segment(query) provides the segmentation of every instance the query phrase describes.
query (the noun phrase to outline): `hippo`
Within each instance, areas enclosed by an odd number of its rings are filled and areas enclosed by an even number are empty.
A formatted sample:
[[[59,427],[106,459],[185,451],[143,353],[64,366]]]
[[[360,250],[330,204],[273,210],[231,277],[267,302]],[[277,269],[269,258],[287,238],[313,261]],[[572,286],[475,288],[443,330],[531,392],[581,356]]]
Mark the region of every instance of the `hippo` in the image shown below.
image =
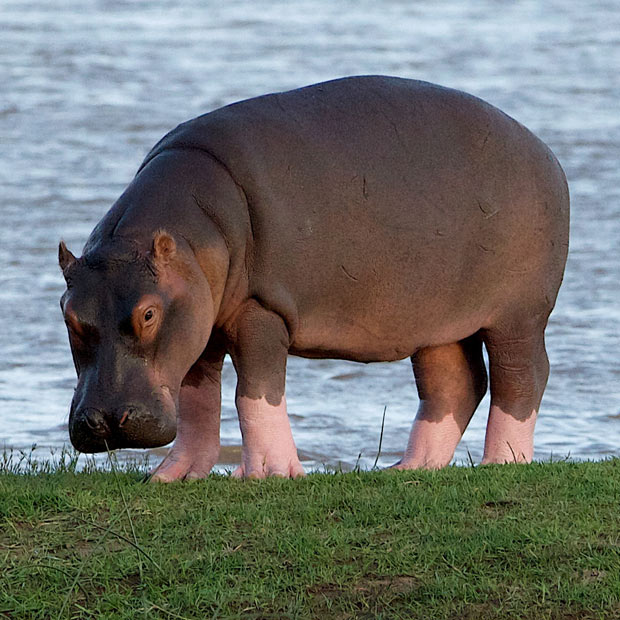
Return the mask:
[[[81,452],[174,444],[151,478],[161,482],[207,476],[218,459],[220,444],[221,368],[227,353],[237,373],[236,404],[243,441],[241,461],[234,477],[303,476],[287,413],[285,391],[287,355],[343,359],[366,363],[411,359],[420,403],[399,469],[440,468],[449,464],[465,429],[490,384],[490,404],[482,464],[532,461],[534,427],[549,371],[543,335],[562,280],[568,250],[569,196],[565,175],[550,149],[518,122],[476,96],[425,82],[385,76],[358,76],[240,101],[183,123],[163,137],[148,154],[128,187],[94,229],[77,259],[61,240],[58,259],[68,288],[60,300],[78,380],[68,419],[71,443]]]

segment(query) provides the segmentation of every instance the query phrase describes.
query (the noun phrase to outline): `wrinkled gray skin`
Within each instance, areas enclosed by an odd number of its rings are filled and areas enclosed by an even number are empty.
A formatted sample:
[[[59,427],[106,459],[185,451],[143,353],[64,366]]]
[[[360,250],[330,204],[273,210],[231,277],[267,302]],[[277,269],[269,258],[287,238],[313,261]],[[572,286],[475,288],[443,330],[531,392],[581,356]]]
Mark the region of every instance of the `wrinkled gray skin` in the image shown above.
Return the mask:
[[[178,126],[152,149],[129,186],[93,231],[79,260],[61,243],[59,257],[69,287],[61,300],[79,379],[68,423],[75,448],[89,453],[111,447],[161,446],[174,438],[176,421],[186,429],[176,442],[170,479],[208,473],[219,450],[219,375],[224,354],[231,354],[238,376],[237,401],[245,443],[241,475],[298,474],[268,463],[288,432],[274,422],[273,435],[264,431],[284,405],[286,355],[372,362],[411,358],[422,403],[417,422],[430,421],[435,431],[453,419],[462,433],[488,385],[481,346],[488,348],[493,406],[487,438],[489,463],[503,460],[490,446],[517,423],[531,431],[548,373],[543,334],[561,282],[568,247],[568,192],[563,172],[549,149],[520,124],[476,97],[423,82],[383,77],[362,77],[339,80],[232,104]],[[423,440],[450,455],[454,448],[442,431]],[[416,465],[415,446],[405,455],[402,466],[434,466],[431,457]]]

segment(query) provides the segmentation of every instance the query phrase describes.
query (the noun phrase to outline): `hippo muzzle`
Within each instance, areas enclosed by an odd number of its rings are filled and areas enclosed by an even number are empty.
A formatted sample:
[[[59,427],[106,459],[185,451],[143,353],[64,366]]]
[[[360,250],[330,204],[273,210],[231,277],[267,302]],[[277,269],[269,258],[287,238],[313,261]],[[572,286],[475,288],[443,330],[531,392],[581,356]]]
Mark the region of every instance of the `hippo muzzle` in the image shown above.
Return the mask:
[[[171,442],[176,436],[176,421],[174,416],[160,411],[155,413],[143,405],[128,404],[110,410],[88,406],[73,410],[70,415],[69,428],[71,444],[80,452],[93,453],[122,448],[149,448],[162,446]]]
[[[86,367],[81,366],[78,381],[70,409],[69,428],[71,442],[78,451],[87,453],[104,452],[109,449],[159,447],[172,441],[176,434],[176,400],[165,381],[147,360],[132,355],[118,343],[98,344],[96,353]]]

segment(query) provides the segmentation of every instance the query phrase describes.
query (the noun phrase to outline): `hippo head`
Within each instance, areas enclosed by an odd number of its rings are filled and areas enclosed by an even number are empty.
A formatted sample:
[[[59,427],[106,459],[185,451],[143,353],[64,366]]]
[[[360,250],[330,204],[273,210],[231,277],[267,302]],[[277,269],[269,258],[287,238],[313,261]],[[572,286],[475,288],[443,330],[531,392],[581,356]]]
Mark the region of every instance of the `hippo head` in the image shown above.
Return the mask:
[[[168,443],[175,438],[178,396],[182,380],[206,346],[211,329],[213,307],[209,288],[190,251],[183,251],[168,233],[158,230],[144,249],[121,239],[85,248],[83,257],[77,259],[61,241],[59,248],[59,262],[67,283],[67,289],[60,301],[69,335],[70,344],[78,380],[70,411],[69,426],[71,442],[78,451],[90,453],[125,447],[157,447]]]

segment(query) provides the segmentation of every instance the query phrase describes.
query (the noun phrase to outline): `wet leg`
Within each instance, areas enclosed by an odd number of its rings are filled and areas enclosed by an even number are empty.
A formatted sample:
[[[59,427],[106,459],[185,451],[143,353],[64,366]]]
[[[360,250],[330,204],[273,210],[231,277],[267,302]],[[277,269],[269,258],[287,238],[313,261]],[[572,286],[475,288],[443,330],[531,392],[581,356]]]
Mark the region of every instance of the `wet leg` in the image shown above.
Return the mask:
[[[232,474],[237,477],[262,478],[269,476],[296,477],[304,474],[293,439],[286,408],[285,389],[286,364],[289,344],[289,334],[281,316],[265,309],[255,301],[249,301],[236,320],[232,332],[231,356],[238,376],[236,402],[243,441],[241,465]]]
[[[203,356],[196,362],[183,381],[179,395],[179,411],[177,423],[177,435],[173,446],[161,464],[154,470],[151,481],[168,482],[180,479],[205,478],[218,460],[220,447],[221,383],[221,373],[225,352],[224,340],[216,333],[211,339]]]
[[[482,352],[482,342],[477,334],[457,343],[422,349],[411,358],[420,401],[417,414],[411,432],[407,448],[401,461],[394,466],[399,469],[427,468],[432,469],[444,467],[451,461],[456,447],[475,410],[487,390],[487,377]]]
[[[526,323],[511,328],[488,330],[483,334],[489,357],[491,404],[486,433],[483,464],[517,462],[530,462],[533,457],[534,428],[538,411],[549,373],[549,365],[544,343],[544,325],[531,327]]]

